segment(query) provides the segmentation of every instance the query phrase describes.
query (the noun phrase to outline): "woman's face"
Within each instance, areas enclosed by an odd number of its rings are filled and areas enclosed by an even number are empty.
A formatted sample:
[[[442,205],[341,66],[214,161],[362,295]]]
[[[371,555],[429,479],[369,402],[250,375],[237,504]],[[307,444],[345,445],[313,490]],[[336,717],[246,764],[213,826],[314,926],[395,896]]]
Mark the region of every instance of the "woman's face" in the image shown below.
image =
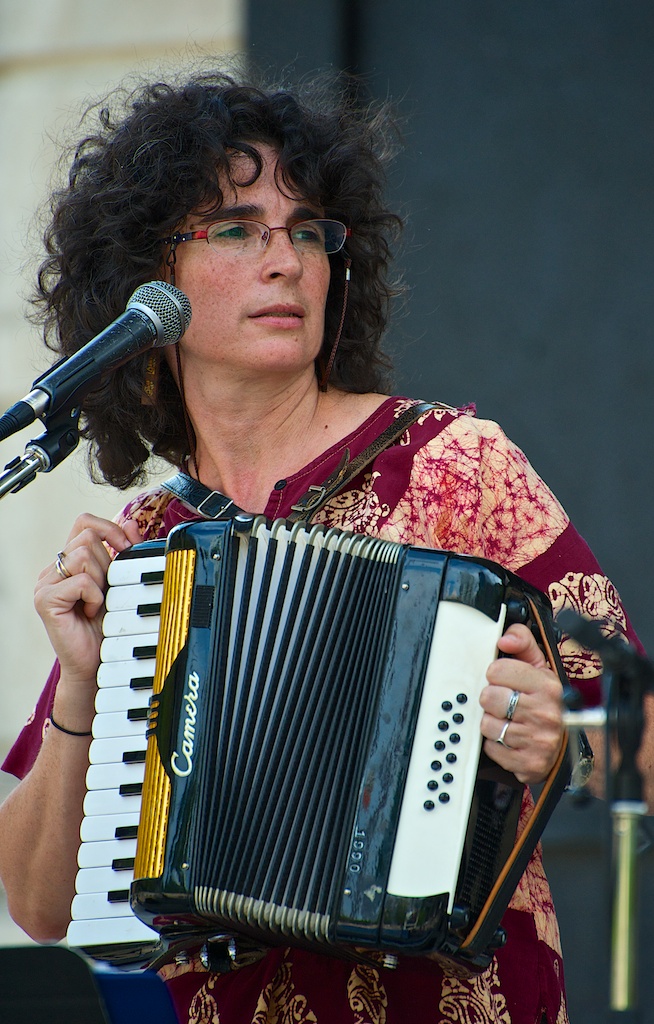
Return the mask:
[[[273,231],[266,247],[247,254],[215,253],[204,239],[181,243],[177,249],[176,284],[188,295],[192,309],[192,322],[181,342],[185,379],[194,372],[203,375],[236,375],[236,379],[282,375],[314,374],[314,363],[323,342],[325,306],[330,279],[330,266],[327,254],[301,255],[293,246],[286,231]],[[276,152],[270,146],[258,146],[264,162],[261,174],[252,185],[224,188],[224,203],[216,219],[235,218],[257,220],[271,227],[289,226],[324,213],[300,197],[290,198],[281,192],[275,180]],[[244,156],[235,157],[234,178],[247,181],[253,164]],[[208,222],[191,215],[179,230],[190,231],[206,227]],[[243,174],[239,173],[239,162],[243,163]]]

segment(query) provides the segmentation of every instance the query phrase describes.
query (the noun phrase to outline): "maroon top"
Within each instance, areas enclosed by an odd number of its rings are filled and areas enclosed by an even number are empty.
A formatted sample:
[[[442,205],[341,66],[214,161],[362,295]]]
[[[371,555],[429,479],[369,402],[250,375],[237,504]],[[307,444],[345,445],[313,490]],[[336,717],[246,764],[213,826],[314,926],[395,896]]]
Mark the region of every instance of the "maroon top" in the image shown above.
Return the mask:
[[[427,413],[319,512],[314,521],[386,539],[471,554],[497,561],[549,595],[556,613],[565,607],[608,622],[606,629],[638,644],[616,593],[561,507],[518,448],[490,421],[477,420],[469,410],[437,409]],[[259,962],[224,975],[208,974],[197,958],[162,968],[182,1022],[192,1024],[281,1024],[285,1022],[317,1022],[321,1024],[390,1024],[411,1019],[412,1024],[542,1024],[567,1024],[558,929],[538,847],[503,918],[509,940],[482,975],[462,978],[461,971],[425,958],[401,957],[398,970],[377,969],[293,948],[272,950]],[[276,483],[263,512],[270,519],[285,517],[310,484],[321,484],[338,464],[346,447],[354,459],[412,400],[391,397],[356,430],[296,474]],[[169,493],[157,487],[129,503],[118,520],[136,519],[144,538],[164,537],[174,525],[197,517]],[[55,665],[34,712],[5,761],[4,770],[23,778],[39,752],[59,674]],[[601,702],[601,664],[596,656],[565,638],[559,649],[571,683],[581,690],[588,705]],[[523,804],[523,821],[533,805],[528,794]]]

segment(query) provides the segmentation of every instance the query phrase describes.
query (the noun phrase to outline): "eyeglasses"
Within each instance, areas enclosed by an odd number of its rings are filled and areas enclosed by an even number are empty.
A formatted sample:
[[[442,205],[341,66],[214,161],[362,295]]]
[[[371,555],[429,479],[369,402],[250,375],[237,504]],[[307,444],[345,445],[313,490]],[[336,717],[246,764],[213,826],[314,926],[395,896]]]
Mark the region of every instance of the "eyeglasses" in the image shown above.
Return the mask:
[[[295,249],[304,256],[316,254],[320,255],[336,253],[342,249],[351,232],[342,222],[328,219],[311,219],[296,223],[289,228],[284,226],[272,228],[260,222],[249,220],[227,220],[215,222],[204,229],[183,233],[176,233],[162,240],[164,244],[170,244],[174,249],[179,243],[196,240],[205,240],[214,251],[220,254],[253,254],[264,249],[268,245],[273,231],[286,231]]]

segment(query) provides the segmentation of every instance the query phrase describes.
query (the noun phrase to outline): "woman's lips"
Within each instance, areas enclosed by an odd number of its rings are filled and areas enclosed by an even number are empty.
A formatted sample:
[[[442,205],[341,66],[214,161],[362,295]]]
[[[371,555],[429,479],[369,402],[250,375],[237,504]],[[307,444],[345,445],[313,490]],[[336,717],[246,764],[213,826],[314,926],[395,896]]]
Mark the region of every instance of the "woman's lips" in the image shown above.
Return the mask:
[[[262,309],[251,315],[251,318],[256,319],[277,320],[283,322],[294,322],[303,319],[304,315],[304,310],[298,306],[276,305]]]

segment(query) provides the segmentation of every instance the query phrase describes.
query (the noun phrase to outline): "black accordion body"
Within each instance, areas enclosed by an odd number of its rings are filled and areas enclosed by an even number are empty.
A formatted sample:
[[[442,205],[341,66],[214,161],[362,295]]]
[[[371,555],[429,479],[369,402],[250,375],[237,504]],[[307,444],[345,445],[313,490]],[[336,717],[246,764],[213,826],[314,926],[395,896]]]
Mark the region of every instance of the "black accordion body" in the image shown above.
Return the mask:
[[[110,857],[129,873],[98,897],[114,907],[120,904],[171,943],[226,934],[260,946],[299,945],[324,953],[440,953],[481,969],[501,942],[500,919],[569,775],[565,746],[526,828],[515,838],[524,787],[481,753],[479,694],[501,633],[512,621],[530,624],[559,672],[548,598],[492,562],[333,530],[245,516],[227,521],[187,524],[172,531],[167,541],[155,672],[147,722],[147,755],[127,751],[143,779],[135,857]],[[107,608],[107,651],[127,628],[119,616],[159,614],[158,603],[136,599],[135,612],[112,612],[112,593],[137,589],[130,581],[152,549],[143,543],[112,563]],[[106,940],[89,938],[86,921],[72,920],[69,943],[96,950]],[[83,897],[97,882],[84,876],[73,907],[73,918],[89,917]],[[103,782],[94,799],[106,818],[107,791],[116,783]],[[90,755],[106,741],[99,713]],[[125,783],[124,796],[135,797],[141,783]],[[81,867],[100,863],[80,850]],[[99,698],[114,685],[100,680]],[[128,689],[139,690],[137,670]],[[122,833],[134,842],[135,825]]]

